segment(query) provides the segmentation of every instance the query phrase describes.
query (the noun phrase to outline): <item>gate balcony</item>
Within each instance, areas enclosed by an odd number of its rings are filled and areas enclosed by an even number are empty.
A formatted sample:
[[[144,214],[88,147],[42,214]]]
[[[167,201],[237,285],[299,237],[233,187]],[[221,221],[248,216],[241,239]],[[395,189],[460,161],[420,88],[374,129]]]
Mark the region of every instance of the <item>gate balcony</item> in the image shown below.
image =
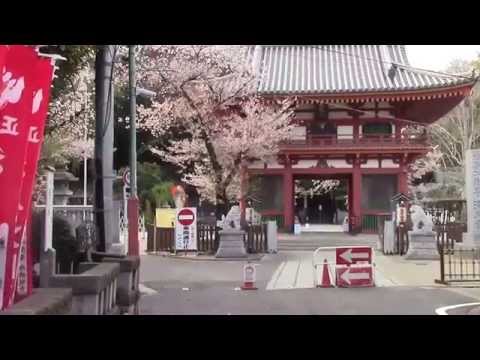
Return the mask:
[[[366,135],[365,134],[357,137],[336,135],[308,135],[303,138],[296,138],[283,143],[280,147],[282,152],[308,152],[313,151],[318,152],[323,150],[327,152],[338,150],[342,152],[355,151],[364,151],[368,152],[374,150],[384,150],[389,152],[393,151],[397,151],[401,152],[406,150],[423,153],[429,151],[430,141],[429,136],[401,137],[393,135]]]

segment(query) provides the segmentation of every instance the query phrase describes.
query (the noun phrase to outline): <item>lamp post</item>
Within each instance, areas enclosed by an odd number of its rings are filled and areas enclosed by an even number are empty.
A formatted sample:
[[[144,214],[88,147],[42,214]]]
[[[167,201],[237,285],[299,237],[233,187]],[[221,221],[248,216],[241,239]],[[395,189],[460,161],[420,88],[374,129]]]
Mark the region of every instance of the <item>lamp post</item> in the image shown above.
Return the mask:
[[[157,94],[151,91],[136,87],[136,74],[135,51],[135,45],[129,45],[129,85],[130,107],[130,196],[128,200],[127,210],[128,214],[128,231],[129,235],[128,248],[128,254],[138,256],[139,252],[138,228],[139,202],[137,191],[137,155],[136,132],[136,96],[154,96]]]

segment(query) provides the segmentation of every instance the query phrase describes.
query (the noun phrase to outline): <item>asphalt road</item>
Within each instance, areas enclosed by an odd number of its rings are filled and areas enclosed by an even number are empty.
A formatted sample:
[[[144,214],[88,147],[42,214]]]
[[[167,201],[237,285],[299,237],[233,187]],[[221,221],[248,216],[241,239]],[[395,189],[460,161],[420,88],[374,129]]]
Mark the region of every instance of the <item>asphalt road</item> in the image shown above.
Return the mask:
[[[289,258],[289,253],[280,253],[276,255],[266,255],[260,262],[257,273],[257,285],[260,290],[248,291],[239,291],[237,287],[241,286],[243,262],[201,261],[173,259],[156,256],[142,256],[141,283],[156,292],[149,294],[144,294],[140,301],[140,314],[177,315],[314,315],[435,315],[435,309],[445,306],[478,301],[470,296],[443,288],[399,287],[386,287],[347,289],[334,288],[318,289],[265,290],[267,284],[279,264]]]

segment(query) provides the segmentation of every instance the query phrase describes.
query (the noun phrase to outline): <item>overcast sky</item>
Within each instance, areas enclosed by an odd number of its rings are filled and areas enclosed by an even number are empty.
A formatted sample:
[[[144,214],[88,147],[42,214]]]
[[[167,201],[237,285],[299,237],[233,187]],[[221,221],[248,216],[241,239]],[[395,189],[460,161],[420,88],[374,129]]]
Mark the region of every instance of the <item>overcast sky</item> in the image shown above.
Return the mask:
[[[441,71],[446,69],[452,60],[457,59],[474,60],[480,53],[480,45],[407,45],[407,54],[412,66],[432,70]]]

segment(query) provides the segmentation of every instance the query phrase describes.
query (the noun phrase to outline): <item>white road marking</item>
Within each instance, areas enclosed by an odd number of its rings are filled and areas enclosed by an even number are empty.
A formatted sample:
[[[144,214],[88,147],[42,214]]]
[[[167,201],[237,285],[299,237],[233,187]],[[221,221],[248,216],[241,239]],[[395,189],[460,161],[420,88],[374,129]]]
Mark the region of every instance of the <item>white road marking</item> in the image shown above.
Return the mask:
[[[266,290],[273,290],[275,287],[276,283],[284,268],[286,263],[284,262],[282,262],[278,267],[272,276],[272,277],[268,284],[267,285]]]
[[[322,251],[317,254],[317,271],[313,266],[312,257],[308,255],[301,256],[301,258],[284,261],[278,266],[267,285],[266,290],[305,288],[315,288],[317,284],[321,279],[323,268],[323,260],[326,259],[329,264],[331,281],[335,283],[335,252],[331,251]],[[402,284],[395,279],[385,276],[385,272],[375,264],[374,269],[374,274],[375,286],[380,287],[402,286]]]
[[[275,289],[290,289],[294,288],[295,282],[297,277],[298,269],[301,263],[299,260],[291,260],[287,261],[285,266],[275,285]]]
[[[312,262],[312,258],[306,257],[301,261],[300,265],[297,278],[294,287],[297,288],[315,288],[314,279],[314,274]]]
[[[152,295],[158,293],[156,290],[150,288],[145,286],[146,285],[140,284],[139,285],[139,289],[140,293],[142,293],[146,295]]]
[[[468,303],[464,304],[461,304],[443,307],[441,307],[435,310],[436,314],[439,315],[448,315],[448,311],[454,309],[463,307],[470,306],[480,305],[480,303]]]

